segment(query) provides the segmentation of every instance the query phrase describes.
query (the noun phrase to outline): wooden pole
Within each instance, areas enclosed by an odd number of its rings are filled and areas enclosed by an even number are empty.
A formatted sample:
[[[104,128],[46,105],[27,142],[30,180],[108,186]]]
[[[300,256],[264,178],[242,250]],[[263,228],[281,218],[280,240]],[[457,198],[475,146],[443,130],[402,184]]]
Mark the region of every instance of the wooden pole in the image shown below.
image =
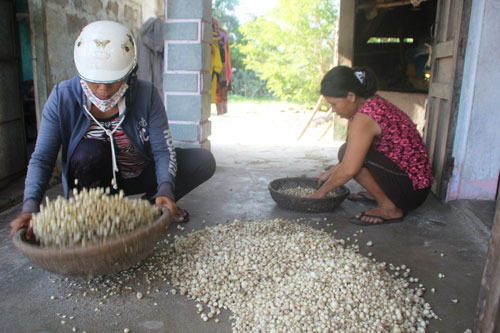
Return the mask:
[[[328,132],[331,127],[332,129],[333,124],[334,125],[333,121],[331,121],[328,126],[326,130],[324,132],[320,137],[318,140],[319,141],[321,141]]]
[[[319,110],[324,97],[321,95],[316,105],[312,115],[299,136],[297,139],[298,142],[306,131],[310,124],[314,118],[316,114]]]
[[[479,295],[474,332],[489,333],[500,332],[500,242],[500,196],[497,198],[496,211],[492,229],[487,259],[481,283],[481,287]]]
[[[323,138],[328,132],[331,127],[334,126],[334,118],[333,116],[331,121],[330,121],[328,126],[324,132],[320,137],[318,140],[319,141],[321,141]],[[333,111],[331,108],[327,115],[327,119],[333,112]]]

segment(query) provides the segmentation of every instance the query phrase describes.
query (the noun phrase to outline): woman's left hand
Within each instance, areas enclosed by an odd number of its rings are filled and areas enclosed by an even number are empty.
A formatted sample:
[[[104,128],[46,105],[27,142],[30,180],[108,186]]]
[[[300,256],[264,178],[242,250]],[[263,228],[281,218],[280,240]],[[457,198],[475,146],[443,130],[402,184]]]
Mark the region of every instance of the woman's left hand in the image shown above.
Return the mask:
[[[174,201],[170,198],[166,196],[157,196],[155,200],[155,205],[161,210],[162,207],[167,207],[170,212],[173,218],[174,215],[175,216],[177,209],[177,207]]]

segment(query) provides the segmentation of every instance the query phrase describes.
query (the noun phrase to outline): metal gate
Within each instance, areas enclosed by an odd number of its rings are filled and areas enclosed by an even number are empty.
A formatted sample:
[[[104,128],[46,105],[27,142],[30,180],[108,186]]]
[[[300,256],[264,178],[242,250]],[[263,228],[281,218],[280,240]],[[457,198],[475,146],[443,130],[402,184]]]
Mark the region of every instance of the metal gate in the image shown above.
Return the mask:
[[[15,0],[0,0],[0,108],[0,187],[11,177],[24,171],[26,166],[24,123],[20,92],[21,88],[20,82],[19,53],[18,41],[16,31]]]
[[[425,138],[435,179],[432,191],[442,200],[446,200],[449,181],[453,171],[454,163],[452,156],[453,143],[456,129],[456,124],[462,79],[463,68],[466,44],[470,18],[471,0],[458,1],[450,0],[439,0],[436,15],[436,24],[434,28],[434,39],[432,53],[432,60],[431,79],[429,89],[429,101],[426,114]]]

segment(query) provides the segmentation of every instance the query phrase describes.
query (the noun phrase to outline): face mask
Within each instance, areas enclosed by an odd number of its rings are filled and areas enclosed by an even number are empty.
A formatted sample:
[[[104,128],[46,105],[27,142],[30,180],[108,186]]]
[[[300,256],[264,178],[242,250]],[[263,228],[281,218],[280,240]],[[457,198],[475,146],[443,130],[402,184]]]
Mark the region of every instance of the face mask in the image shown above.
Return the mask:
[[[91,90],[87,84],[84,80],[80,80],[82,88],[85,94],[89,101],[93,104],[102,112],[106,112],[110,110],[117,105],[124,95],[128,89],[128,85],[124,82],[118,91],[110,98],[106,100],[102,100],[96,97]]]

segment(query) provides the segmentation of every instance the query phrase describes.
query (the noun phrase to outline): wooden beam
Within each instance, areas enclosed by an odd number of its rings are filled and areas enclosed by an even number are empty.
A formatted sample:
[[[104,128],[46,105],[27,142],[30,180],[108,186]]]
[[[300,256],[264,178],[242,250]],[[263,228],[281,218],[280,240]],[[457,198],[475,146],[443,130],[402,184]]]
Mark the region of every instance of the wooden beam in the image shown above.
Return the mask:
[[[412,1],[410,0],[400,0],[398,1],[378,2],[374,2],[363,4],[358,6],[358,9],[377,8],[386,8],[404,6],[409,5],[413,5]],[[423,0],[420,2],[429,1],[427,0]],[[415,6],[413,7],[419,7],[417,6],[419,5]]]
[[[320,95],[320,97],[309,120],[306,124],[304,128],[301,133],[297,139],[297,141],[299,141],[306,131],[316,114],[319,110],[324,98],[323,95]]]
[[[483,275],[477,308],[475,327],[474,332],[490,333],[499,332],[500,328],[500,240],[500,197],[497,197],[496,211],[492,229],[489,247],[488,254]]]
[[[334,125],[334,119],[332,119],[329,123],[328,127],[326,129],[322,135],[318,138],[318,141],[321,141],[328,132],[330,128],[332,128]],[[333,135],[332,136],[333,138]]]
[[[449,100],[451,96],[451,84],[445,83],[434,83],[434,84],[430,86],[429,92],[429,96],[436,97],[442,99]]]
[[[338,30],[339,37],[338,44],[338,53],[337,57],[338,61],[338,65],[352,66],[353,61],[354,57],[354,40],[356,1],[350,0],[341,0],[340,3],[339,17]]]
[[[435,53],[435,57],[438,58],[453,57],[454,53],[455,46],[454,43],[454,39],[444,42],[437,43],[432,51],[433,52]]]

